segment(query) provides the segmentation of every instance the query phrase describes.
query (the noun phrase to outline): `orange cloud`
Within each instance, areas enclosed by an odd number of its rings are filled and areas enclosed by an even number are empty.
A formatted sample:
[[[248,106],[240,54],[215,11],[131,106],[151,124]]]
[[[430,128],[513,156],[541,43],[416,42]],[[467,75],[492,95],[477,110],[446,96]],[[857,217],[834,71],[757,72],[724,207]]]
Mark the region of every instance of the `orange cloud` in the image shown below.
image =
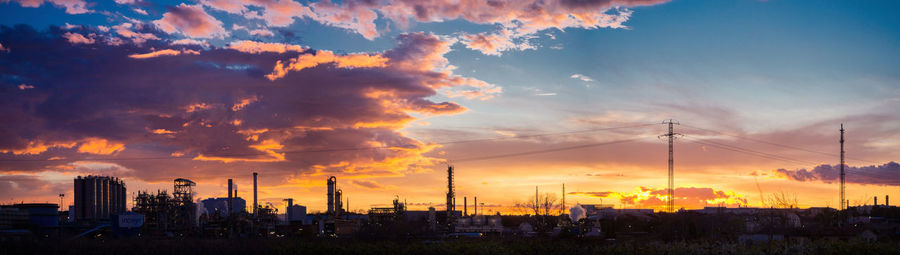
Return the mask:
[[[256,96],[252,96],[254,97],[245,98],[240,100],[241,101],[237,103],[232,106],[232,111],[238,111],[242,109],[248,105],[258,100]]]
[[[371,54],[357,53],[345,55],[335,55],[332,51],[321,50],[311,54],[304,54],[292,59],[286,65],[281,60],[277,61],[272,73],[265,76],[270,80],[275,80],[284,77],[290,71],[298,71],[309,68],[315,67],[321,64],[331,63],[335,63],[338,68],[354,68],[377,67],[385,67],[388,59],[378,54]]]
[[[30,141],[25,148],[17,149],[10,149],[0,150],[0,153],[11,153],[17,155],[36,155],[46,151],[50,148],[72,148],[78,143],[74,142],[65,143],[67,142],[48,143],[50,144],[39,141]]]
[[[78,152],[96,154],[100,154],[107,155],[115,153],[125,149],[125,144],[122,143],[112,142],[108,140],[100,138],[86,138],[81,144],[78,148]]]
[[[176,56],[182,54],[186,54],[199,55],[200,53],[194,50],[181,50],[181,51],[169,49],[165,49],[142,54],[133,54],[128,56],[131,58],[140,59],[144,59],[157,57],[162,56]]]
[[[735,206],[748,206],[747,200],[743,196],[732,191],[724,191],[711,188],[685,187],[677,187],[675,190],[675,203],[677,208],[695,209],[707,206],[716,206],[720,205]],[[608,198],[617,199],[624,204],[633,205],[643,208],[653,208],[659,210],[664,210],[666,205],[667,188],[658,188],[638,187],[632,192],[616,192],[612,191],[594,192],[570,192],[566,194],[581,196],[599,198]]]
[[[175,132],[169,130],[163,129],[155,129],[151,131],[154,134],[174,134]]]
[[[184,107],[185,111],[189,113],[197,111],[202,110],[210,109],[214,107],[214,105],[203,103],[195,103],[197,104],[192,104]]]
[[[284,146],[277,141],[270,139],[268,139],[256,144],[248,146],[265,154],[260,157],[248,158],[244,157],[224,156],[208,156],[201,154],[192,159],[194,160],[203,161],[222,161],[223,163],[240,162],[274,162],[285,161],[285,153],[277,153],[276,150],[281,150]]]

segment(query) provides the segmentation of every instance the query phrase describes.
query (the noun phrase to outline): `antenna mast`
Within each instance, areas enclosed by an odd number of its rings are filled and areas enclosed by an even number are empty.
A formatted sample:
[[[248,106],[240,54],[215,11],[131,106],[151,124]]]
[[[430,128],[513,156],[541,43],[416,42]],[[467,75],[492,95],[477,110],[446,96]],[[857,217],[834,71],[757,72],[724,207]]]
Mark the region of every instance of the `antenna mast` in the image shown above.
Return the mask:
[[[844,146],[844,131],[843,124],[841,124],[841,128],[840,130],[841,134],[840,141],[840,161],[841,159],[840,166],[840,191],[841,207],[840,205],[841,211],[845,209],[845,171],[845,164],[844,153],[845,155]]]
[[[674,161],[673,146],[675,137],[682,135],[678,133],[674,133],[673,125],[680,125],[679,122],[672,119],[668,119],[670,120],[663,121],[662,124],[668,124],[668,133],[660,136],[660,137],[668,137],[668,143],[669,147],[668,156],[668,178],[667,199],[667,203],[666,210],[669,212],[674,212]]]

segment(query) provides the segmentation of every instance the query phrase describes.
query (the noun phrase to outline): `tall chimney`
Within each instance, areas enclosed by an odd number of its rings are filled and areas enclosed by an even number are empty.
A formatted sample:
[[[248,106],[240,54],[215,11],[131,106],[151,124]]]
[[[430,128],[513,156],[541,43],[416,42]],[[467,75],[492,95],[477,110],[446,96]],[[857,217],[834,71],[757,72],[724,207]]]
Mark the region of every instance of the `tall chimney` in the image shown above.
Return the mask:
[[[478,205],[477,200],[477,196],[475,196],[474,199],[474,214],[475,216],[479,215],[477,213]]]
[[[257,214],[257,206],[258,208],[257,199],[257,178],[258,174],[255,172],[253,172],[253,208],[252,212],[254,216]]]
[[[228,195],[227,206],[228,208],[226,209],[227,211],[226,215],[230,214],[232,212],[233,204],[233,192],[232,194],[233,186],[233,181],[232,179],[228,179]]]
[[[878,206],[877,200],[877,196],[875,196],[874,199],[873,205],[876,206]]]
[[[889,204],[889,196],[887,195],[885,195],[885,206],[887,207],[891,206]]]

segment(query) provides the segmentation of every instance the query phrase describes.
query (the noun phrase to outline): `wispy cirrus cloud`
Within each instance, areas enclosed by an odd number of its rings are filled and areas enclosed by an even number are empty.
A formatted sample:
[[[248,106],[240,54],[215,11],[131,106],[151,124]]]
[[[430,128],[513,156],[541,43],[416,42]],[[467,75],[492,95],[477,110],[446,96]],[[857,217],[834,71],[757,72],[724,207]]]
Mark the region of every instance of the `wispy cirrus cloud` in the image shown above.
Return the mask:
[[[576,79],[586,82],[590,82],[594,81],[592,78],[581,74],[576,74],[578,73],[570,75],[572,76],[569,78]]]

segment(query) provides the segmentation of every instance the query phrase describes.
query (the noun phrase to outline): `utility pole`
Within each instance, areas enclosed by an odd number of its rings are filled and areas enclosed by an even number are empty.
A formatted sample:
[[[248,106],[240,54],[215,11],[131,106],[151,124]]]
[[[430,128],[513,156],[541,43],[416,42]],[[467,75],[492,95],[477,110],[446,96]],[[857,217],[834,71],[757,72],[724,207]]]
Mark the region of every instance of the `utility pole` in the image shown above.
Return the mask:
[[[840,134],[841,132],[840,141],[840,188],[841,210],[846,209],[845,204],[845,169],[845,164],[844,153],[845,155],[844,146],[844,131],[843,124],[841,124]]]
[[[674,159],[673,148],[674,140],[676,136],[680,136],[682,134],[674,133],[673,125],[680,125],[679,122],[672,119],[668,119],[670,120],[663,121],[662,124],[668,124],[668,133],[663,135],[658,136],[661,138],[664,137],[668,137],[668,143],[669,147],[668,156],[668,177],[667,200],[667,204],[666,208],[668,212],[674,212]]]

